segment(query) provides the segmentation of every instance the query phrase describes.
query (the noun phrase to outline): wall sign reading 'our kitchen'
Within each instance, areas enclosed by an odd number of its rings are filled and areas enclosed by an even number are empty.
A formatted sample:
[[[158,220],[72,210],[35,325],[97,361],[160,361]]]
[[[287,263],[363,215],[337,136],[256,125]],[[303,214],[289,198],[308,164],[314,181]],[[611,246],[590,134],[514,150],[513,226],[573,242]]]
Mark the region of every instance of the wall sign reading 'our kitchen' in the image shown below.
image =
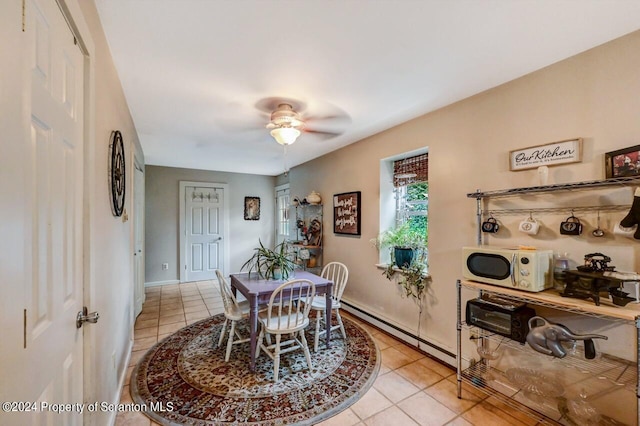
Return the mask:
[[[570,163],[582,162],[582,138],[576,138],[527,148],[519,150],[510,151],[510,171],[516,171],[540,167],[541,166],[551,166]]]
[[[361,235],[360,220],[360,215],[361,205],[360,198],[361,192],[359,191],[333,195],[334,221],[334,234]]]

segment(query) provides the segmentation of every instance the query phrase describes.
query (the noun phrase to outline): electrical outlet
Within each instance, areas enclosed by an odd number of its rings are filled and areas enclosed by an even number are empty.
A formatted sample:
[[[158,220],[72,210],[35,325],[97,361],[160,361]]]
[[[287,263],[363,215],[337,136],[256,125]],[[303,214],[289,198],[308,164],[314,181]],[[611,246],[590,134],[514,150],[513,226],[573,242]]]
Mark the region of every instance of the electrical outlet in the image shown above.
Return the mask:
[[[167,263],[162,263],[162,270],[168,270],[169,266],[169,264]]]

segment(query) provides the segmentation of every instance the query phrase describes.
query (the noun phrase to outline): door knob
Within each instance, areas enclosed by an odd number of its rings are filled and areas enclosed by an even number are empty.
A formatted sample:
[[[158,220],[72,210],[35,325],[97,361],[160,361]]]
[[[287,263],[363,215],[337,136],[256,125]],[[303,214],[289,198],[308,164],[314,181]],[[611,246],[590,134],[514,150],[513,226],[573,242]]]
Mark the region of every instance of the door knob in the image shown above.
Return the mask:
[[[83,310],[78,312],[76,319],[76,324],[77,328],[81,328],[84,322],[97,323],[97,322],[99,318],[99,313],[97,312],[93,312],[89,314],[86,306],[81,309]]]

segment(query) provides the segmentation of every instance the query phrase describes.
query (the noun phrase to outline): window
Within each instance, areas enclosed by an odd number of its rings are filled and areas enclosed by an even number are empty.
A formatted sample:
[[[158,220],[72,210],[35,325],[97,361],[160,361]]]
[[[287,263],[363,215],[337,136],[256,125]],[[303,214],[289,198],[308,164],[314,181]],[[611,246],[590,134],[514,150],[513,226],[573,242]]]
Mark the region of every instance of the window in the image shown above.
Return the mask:
[[[288,239],[289,235],[290,225],[289,219],[290,197],[289,186],[287,184],[276,188],[276,245]]]
[[[428,194],[429,190],[428,177],[428,147],[416,150],[380,160],[380,215],[379,232],[382,233],[406,223],[425,237],[425,241],[428,241]],[[379,264],[387,264],[392,260],[390,250],[379,250]],[[426,251],[421,253],[422,261],[426,263]]]
[[[408,222],[411,228],[419,232],[426,237],[428,236],[428,153],[425,153],[394,161],[393,164],[393,182],[396,205],[396,227]]]

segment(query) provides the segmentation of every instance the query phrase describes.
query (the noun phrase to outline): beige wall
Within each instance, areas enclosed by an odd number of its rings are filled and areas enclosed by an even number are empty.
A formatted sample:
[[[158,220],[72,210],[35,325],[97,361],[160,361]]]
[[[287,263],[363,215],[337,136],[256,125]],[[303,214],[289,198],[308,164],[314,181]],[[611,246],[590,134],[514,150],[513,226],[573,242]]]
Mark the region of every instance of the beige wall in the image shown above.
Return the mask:
[[[410,301],[401,299],[396,287],[384,278],[375,265],[380,257],[369,241],[379,233],[380,160],[409,151],[428,147],[430,156],[429,255],[429,270],[433,280],[420,334],[424,339],[455,353],[456,292],[455,283],[460,276],[460,247],[476,243],[475,216],[475,201],[465,196],[478,188],[488,190],[537,185],[537,170],[509,172],[508,153],[512,150],[577,137],[584,137],[584,154],[582,163],[550,167],[549,183],[563,183],[604,178],[604,152],[639,144],[640,129],[640,79],[637,71],[640,67],[640,32],[636,32],[506,84],[421,117],[292,169],[290,177],[292,195],[304,195],[315,189],[323,195],[327,213],[325,217],[325,261],[339,260],[347,264],[350,270],[349,284],[344,294],[345,300],[413,333],[417,331],[417,309]],[[610,237],[597,240],[586,235],[579,238],[559,236],[558,225],[567,215],[544,215],[545,230],[537,238],[518,234],[516,223],[524,217],[502,216],[503,231],[487,243],[499,246],[527,244],[569,252],[575,264],[581,262],[584,254],[598,250],[610,254],[619,268],[638,270],[637,241]],[[492,208],[516,208],[537,205],[564,205],[631,204],[632,188],[508,199],[492,204]],[[337,193],[362,190],[362,237],[348,238],[332,234],[331,195]],[[627,355],[634,345],[632,335],[627,335],[626,341],[619,340],[611,344]],[[625,214],[620,212],[603,214],[603,225],[610,227]],[[595,213],[582,217],[590,224],[589,233],[595,222]]]
[[[120,391],[133,338],[133,265],[132,261],[133,215],[133,159],[131,153],[136,152],[136,156],[144,163],[144,159],[134,124],[93,2],[78,1],[94,42],[92,84],[94,84],[94,133],[90,139],[93,143],[88,147],[85,175],[88,226],[85,237],[88,242],[88,249],[85,253],[88,269],[85,273],[89,280],[90,290],[85,292],[85,300],[90,311],[97,311],[102,316],[97,324],[85,328],[85,338],[89,342],[85,356],[85,399],[91,401],[103,401],[114,402]],[[111,212],[108,182],[108,151],[110,133],[116,129],[122,132],[126,152],[127,180],[125,207],[129,219],[125,221],[122,217],[114,217]],[[114,413],[96,413],[94,424],[107,424]]]
[[[266,245],[272,245],[274,232],[275,197],[274,193],[275,177],[234,173],[152,166],[146,166],[145,211],[146,283],[151,284],[160,282],[175,281],[180,278],[178,269],[179,253],[179,181],[207,182],[227,184],[229,192],[226,196],[226,206],[229,210],[229,248],[230,270],[226,274],[239,272],[241,266],[252,254],[253,248],[257,247],[259,238]],[[244,221],[244,196],[258,196],[261,201],[261,212],[259,221]],[[163,272],[161,265],[165,262],[169,263],[169,269]]]

